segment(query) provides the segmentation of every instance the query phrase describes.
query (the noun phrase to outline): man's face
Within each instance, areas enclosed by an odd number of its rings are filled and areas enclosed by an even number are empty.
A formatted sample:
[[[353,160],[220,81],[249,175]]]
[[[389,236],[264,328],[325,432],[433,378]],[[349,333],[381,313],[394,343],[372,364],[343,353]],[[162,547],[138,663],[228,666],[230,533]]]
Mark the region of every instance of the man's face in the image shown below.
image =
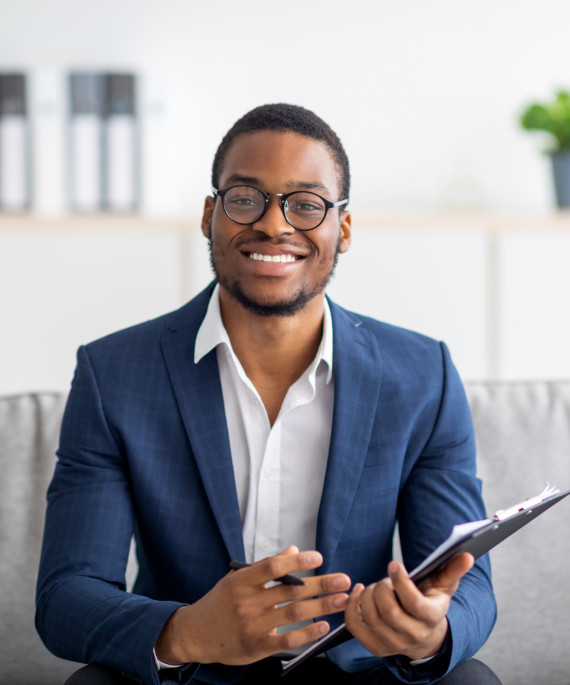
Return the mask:
[[[230,220],[224,213],[221,199],[207,198],[202,223],[202,231],[210,240],[211,261],[220,286],[231,298],[250,311],[263,316],[292,316],[317,296],[322,296],[336,264],[337,255],[350,247],[350,213],[345,210],[339,218],[339,209],[329,209],[323,224],[311,231],[298,231],[286,222],[281,209],[280,198],[272,197],[265,215],[254,224],[240,225]],[[310,190],[333,202],[340,200],[337,168],[327,146],[322,142],[291,132],[260,131],[239,135],[228,150],[219,181],[220,190],[238,184],[252,185],[268,193],[286,193],[298,190]],[[268,257],[284,257],[287,261],[268,261]]]

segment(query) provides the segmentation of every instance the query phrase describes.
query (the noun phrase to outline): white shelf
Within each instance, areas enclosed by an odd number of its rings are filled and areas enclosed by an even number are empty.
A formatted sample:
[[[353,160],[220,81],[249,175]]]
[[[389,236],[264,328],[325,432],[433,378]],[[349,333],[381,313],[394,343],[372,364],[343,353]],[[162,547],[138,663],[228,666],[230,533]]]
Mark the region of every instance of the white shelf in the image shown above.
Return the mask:
[[[353,246],[342,256],[328,293],[343,306],[447,341],[462,376],[467,379],[496,378],[570,378],[570,268],[570,214],[531,216],[472,214],[400,214],[359,215],[353,215]],[[165,219],[135,216],[65,216],[60,217],[0,216],[0,309],[4,334],[0,343],[0,394],[39,389],[67,389],[72,376],[76,346],[94,338],[176,308],[202,289],[211,279],[207,244],[199,229],[199,218]]]

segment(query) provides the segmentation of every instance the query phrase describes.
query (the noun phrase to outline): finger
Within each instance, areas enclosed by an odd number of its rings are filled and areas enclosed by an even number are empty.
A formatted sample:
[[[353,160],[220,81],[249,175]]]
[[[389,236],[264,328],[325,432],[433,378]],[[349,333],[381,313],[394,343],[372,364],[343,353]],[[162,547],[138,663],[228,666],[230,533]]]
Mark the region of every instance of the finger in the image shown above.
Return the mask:
[[[265,624],[267,628],[283,626],[314,619],[318,617],[343,611],[345,608],[348,597],[347,593],[340,593],[335,595],[329,595],[325,597],[288,603],[277,608],[265,616]]]
[[[311,624],[305,627],[278,634],[272,636],[273,644],[272,653],[275,654],[279,652],[290,650],[297,648],[319,639],[328,633],[330,629],[330,625],[325,621],[320,621]]]
[[[283,555],[290,555],[297,554],[300,552],[299,548],[295,545],[291,545],[282,552]]]
[[[311,598],[320,595],[325,595],[349,591],[351,583],[350,577],[342,573],[319,576],[304,577],[305,585],[299,586],[295,585],[279,584],[271,587],[266,590],[266,598],[267,602],[275,605],[298,600]]]
[[[367,604],[368,600],[367,596],[373,594],[360,583],[355,585],[349,597],[345,611],[345,623],[349,631],[363,646],[379,656],[386,656],[392,653],[389,646],[391,642],[390,636],[391,631],[381,620],[377,613],[362,606]]]
[[[365,645],[369,650],[379,654],[374,650],[381,649],[382,656],[398,653],[404,653],[415,645],[422,644],[431,633],[432,625],[441,619],[441,607],[435,606],[436,602],[428,600],[414,587],[412,588],[422,604],[422,613],[426,615],[428,620],[421,619],[416,615],[409,613],[398,599],[394,591],[392,581],[388,578],[363,591],[360,602],[361,606],[361,622],[360,633],[356,636],[360,641],[367,640]],[[398,570],[408,582],[409,580],[403,567],[398,564]],[[396,568],[389,568],[392,575],[396,572]]]
[[[419,591],[401,564],[389,565],[390,576],[366,589],[361,598],[361,612],[363,620],[373,632],[386,634],[386,628],[395,635],[411,635],[422,621],[427,624],[438,621],[441,617],[441,607],[433,599],[429,600]]]
[[[379,625],[387,626],[392,630],[400,631],[411,615],[402,604],[394,589],[392,579],[386,578],[372,586],[364,592],[361,602],[361,610],[364,622],[376,631]],[[421,594],[414,585],[413,590],[422,598]]]
[[[394,591],[397,596],[399,601],[404,602],[407,598],[419,593],[421,594],[418,588],[410,578],[403,564],[392,560],[388,566],[388,578]]]
[[[253,585],[264,585],[276,579],[293,572],[300,571],[313,570],[321,566],[323,561],[322,556],[318,551],[306,551],[302,552],[294,551],[298,548],[291,547],[281,553],[256,562],[246,569],[240,570],[241,575],[244,580],[247,573],[247,581]]]
[[[245,563],[241,564],[241,562],[236,562],[240,565],[232,566],[233,562],[229,566],[234,570],[242,570],[246,568],[249,568],[260,562],[249,563]],[[299,547],[292,545],[287,548],[280,554],[285,555],[290,555],[299,554]],[[251,579],[252,575],[251,573],[247,575]],[[239,577],[243,579],[243,575]]]
[[[452,558],[440,571],[433,574],[420,585],[423,592],[427,593],[432,590],[443,592],[450,596],[452,596],[456,590],[460,579],[473,567],[475,561],[473,556],[468,553],[463,553]]]
[[[360,601],[362,594],[366,587],[361,583],[356,583],[349,595],[345,608],[345,623],[348,630],[356,637],[354,630],[361,627],[362,621]]]
[[[252,579],[260,585],[297,571],[312,571],[322,565],[323,561],[323,557],[319,552],[312,550],[301,552],[291,552],[287,550],[285,552],[262,560],[254,564],[251,568],[253,572]]]
[[[402,626],[404,621],[402,614],[411,617],[415,620],[429,624],[436,624],[441,618],[442,611],[446,611],[449,598],[448,593],[440,593],[442,598],[438,601],[433,597],[436,593],[432,590],[431,595],[427,596],[415,584],[410,578],[403,565],[396,562],[391,562],[388,567],[389,578],[391,582],[397,606],[389,605],[391,623],[396,626],[396,621]]]

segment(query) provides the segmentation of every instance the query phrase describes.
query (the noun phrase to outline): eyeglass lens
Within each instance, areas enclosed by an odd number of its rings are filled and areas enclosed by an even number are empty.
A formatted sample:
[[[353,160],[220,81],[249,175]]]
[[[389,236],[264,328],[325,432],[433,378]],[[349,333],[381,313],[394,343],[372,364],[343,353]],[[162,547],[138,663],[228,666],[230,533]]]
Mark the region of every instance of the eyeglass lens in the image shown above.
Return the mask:
[[[265,209],[266,203],[265,195],[258,189],[247,186],[235,186],[227,191],[223,198],[225,211],[231,219],[239,223],[246,224],[255,223],[262,215]],[[316,227],[322,222],[327,210],[323,200],[317,195],[311,192],[299,191],[288,196],[284,204],[285,216],[292,226],[301,230],[309,230]]]

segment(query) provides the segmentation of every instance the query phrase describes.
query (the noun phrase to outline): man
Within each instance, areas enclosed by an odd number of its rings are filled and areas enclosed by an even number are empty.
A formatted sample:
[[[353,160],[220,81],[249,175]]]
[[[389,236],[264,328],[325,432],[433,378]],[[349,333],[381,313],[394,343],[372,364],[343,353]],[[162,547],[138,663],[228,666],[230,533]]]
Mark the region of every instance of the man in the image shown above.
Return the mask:
[[[202,222],[217,282],[178,311],[82,347],[62,427],[58,464],[50,490],[37,600],[37,627],[47,646],[59,656],[90,664],[70,679],[73,684],[125,683],[128,676],[141,682],[278,683],[280,654],[310,643],[344,620],[354,639],[292,671],[289,683],[429,683],[447,674],[446,683],[498,682],[481,663],[468,660],[487,638],[496,616],[488,562],[462,554],[417,589],[402,565],[391,561],[393,529],[398,520],[405,564],[412,569],[447,536],[453,524],[484,516],[475,468],[473,431],[464,392],[443,344],[348,312],[326,300],[324,292],[340,254],[348,250],[351,239],[348,160],[337,135],[311,111],[288,105],[268,105],[249,112],[228,131],[216,154],[212,173],[213,195],[206,199]],[[131,535],[135,535],[140,571],[132,593],[125,593],[124,574]],[[303,575],[303,586],[270,582],[287,574]],[[231,559],[251,562],[251,568],[228,571]]]

